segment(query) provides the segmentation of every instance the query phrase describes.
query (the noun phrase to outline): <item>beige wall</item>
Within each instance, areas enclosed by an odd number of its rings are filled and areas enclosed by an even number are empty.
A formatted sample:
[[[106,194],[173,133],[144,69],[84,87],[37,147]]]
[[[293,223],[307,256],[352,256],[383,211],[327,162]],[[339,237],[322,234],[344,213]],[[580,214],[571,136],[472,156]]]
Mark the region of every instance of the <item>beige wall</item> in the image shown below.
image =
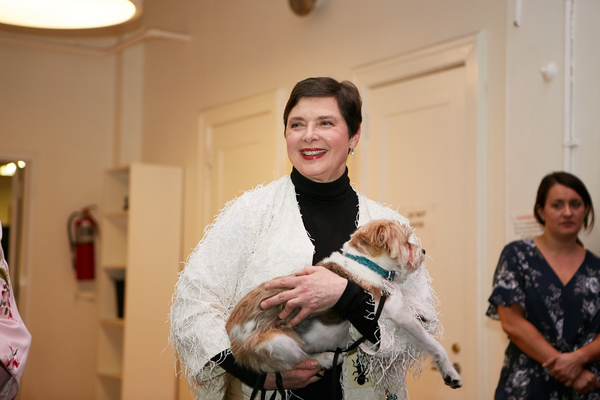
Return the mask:
[[[562,152],[564,84],[561,74],[551,83],[542,80],[538,70],[549,60],[563,68],[564,0],[533,0],[524,2],[522,27],[512,26],[515,1],[448,0],[381,0],[375,4],[361,0],[325,1],[324,7],[306,18],[295,17],[289,10],[286,1],[216,1],[146,0],[143,17],[134,24],[191,34],[191,42],[156,40],[146,42],[142,51],[132,50],[123,60],[113,56],[95,57],[35,49],[2,42],[4,32],[0,29],[0,156],[15,155],[30,158],[29,204],[26,243],[26,298],[22,311],[35,340],[23,383],[22,400],[93,398],[94,385],[96,306],[77,295],[90,288],[77,286],[70,269],[65,227],[69,212],[100,200],[102,170],[125,159],[185,166],[184,240],[181,258],[185,258],[201,236],[204,227],[196,226],[198,208],[198,114],[207,108],[280,88],[290,90],[294,83],[307,76],[327,75],[349,80],[355,67],[484,30],[487,34],[488,116],[488,265],[482,266],[484,285],[491,286],[491,274],[506,237],[506,219],[510,211],[531,208],[531,193],[546,170],[562,169]],[[592,16],[599,9],[597,0],[577,0],[581,21],[576,63],[582,67],[575,83],[577,107],[575,124],[590,145],[599,141],[598,123],[592,118],[600,103],[594,72],[599,70],[592,42],[599,35]],[[496,384],[505,338],[495,322],[487,325],[490,354],[490,386]],[[129,137],[127,155],[115,155],[113,137],[121,132]],[[83,42],[94,46],[111,36],[104,30],[100,34],[86,33]],[[596,171],[577,161],[574,168],[589,180],[598,180]],[[575,150],[584,160],[593,160],[592,149],[583,146]],[[44,39],[51,34],[35,32],[28,37]],[[600,199],[596,181],[594,197]]]
[[[26,159],[28,177],[24,259],[20,310],[33,337],[30,355],[22,383],[22,399],[92,399],[94,395],[95,352],[97,316],[95,303],[79,295],[93,292],[94,286],[77,285],[71,265],[66,227],[70,213],[84,206],[98,203],[102,188],[102,172],[110,162],[113,116],[113,60],[67,55],[50,51],[40,51],[0,44],[0,152],[3,159],[17,158]]]

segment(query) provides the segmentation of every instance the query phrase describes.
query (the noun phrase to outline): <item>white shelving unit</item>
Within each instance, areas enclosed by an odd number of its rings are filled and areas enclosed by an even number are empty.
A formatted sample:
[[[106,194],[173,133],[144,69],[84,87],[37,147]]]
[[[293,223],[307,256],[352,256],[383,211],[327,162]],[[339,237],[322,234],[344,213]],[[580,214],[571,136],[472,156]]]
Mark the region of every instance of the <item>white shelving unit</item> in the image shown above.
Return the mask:
[[[99,324],[97,370],[97,400],[169,399],[176,399],[176,382],[173,353],[168,343],[169,332],[168,315],[173,292],[179,270],[182,226],[182,170],[178,167],[136,163],[126,167],[110,169],[105,173],[105,186],[100,239],[101,239],[100,267],[98,272]],[[116,280],[124,280],[124,317],[118,317]]]

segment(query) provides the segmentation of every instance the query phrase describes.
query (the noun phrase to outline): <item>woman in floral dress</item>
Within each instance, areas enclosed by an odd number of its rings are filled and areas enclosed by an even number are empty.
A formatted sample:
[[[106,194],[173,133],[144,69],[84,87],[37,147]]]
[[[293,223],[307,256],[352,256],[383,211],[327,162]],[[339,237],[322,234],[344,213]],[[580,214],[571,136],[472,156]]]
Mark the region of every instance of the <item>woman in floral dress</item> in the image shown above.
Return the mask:
[[[600,258],[584,248],[577,236],[582,229],[591,230],[594,222],[594,213],[591,198],[584,184],[574,175],[564,172],[555,172],[544,177],[538,190],[534,211],[535,217],[546,228],[541,236],[510,243],[503,250],[495,273],[493,291],[489,299],[490,305],[486,315],[501,321],[502,327],[510,339],[495,398],[508,400],[535,399],[545,400],[600,399]]]

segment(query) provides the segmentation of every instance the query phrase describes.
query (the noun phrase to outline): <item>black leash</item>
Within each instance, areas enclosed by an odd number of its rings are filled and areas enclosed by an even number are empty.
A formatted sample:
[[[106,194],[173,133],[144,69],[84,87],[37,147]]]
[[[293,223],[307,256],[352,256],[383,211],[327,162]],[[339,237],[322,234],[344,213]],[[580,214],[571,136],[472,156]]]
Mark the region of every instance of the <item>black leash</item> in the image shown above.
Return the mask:
[[[331,400],[337,400],[337,385],[339,381],[339,372],[337,366],[339,357],[342,352],[349,352],[355,349],[362,343],[366,340],[366,336],[362,336],[350,346],[347,349],[343,350],[339,347],[335,350],[333,362],[332,394]],[[383,293],[380,300],[373,322],[376,325],[381,314],[387,295]]]
[[[276,371],[276,384],[277,390],[280,393],[282,400],[286,400],[286,395],[285,390],[283,386],[282,377],[280,373]],[[273,396],[272,394],[271,400],[275,400],[276,395],[276,391],[274,391]]]
[[[266,400],[266,390],[263,388],[267,375],[266,373],[257,376],[252,393],[249,400],[254,400],[260,390],[261,393],[261,400]],[[286,400],[286,395],[285,390],[283,386],[281,373],[276,372],[276,382],[277,390],[275,390],[269,400],[275,400],[278,392],[281,396],[282,400]]]
[[[259,390],[262,392],[261,399],[262,400],[264,400],[264,395],[265,393],[263,389],[264,383],[266,379],[267,374],[259,374],[257,377],[250,399],[254,400]]]

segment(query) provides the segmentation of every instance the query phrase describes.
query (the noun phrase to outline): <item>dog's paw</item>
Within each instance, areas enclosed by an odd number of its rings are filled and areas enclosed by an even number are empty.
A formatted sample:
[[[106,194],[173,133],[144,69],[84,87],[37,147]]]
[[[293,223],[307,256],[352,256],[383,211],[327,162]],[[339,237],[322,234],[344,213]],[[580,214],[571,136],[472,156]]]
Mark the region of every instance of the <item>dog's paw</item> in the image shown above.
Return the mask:
[[[320,368],[325,369],[331,369],[333,365],[335,352],[324,352],[311,356],[311,357],[318,360],[319,366]],[[337,360],[337,364],[341,364],[343,359],[344,358],[340,355]]]
[[[444,377],[444,383],[454,389],[462,387],[462,380],[460,376],[455,370],[451,370],[449,374]]]

